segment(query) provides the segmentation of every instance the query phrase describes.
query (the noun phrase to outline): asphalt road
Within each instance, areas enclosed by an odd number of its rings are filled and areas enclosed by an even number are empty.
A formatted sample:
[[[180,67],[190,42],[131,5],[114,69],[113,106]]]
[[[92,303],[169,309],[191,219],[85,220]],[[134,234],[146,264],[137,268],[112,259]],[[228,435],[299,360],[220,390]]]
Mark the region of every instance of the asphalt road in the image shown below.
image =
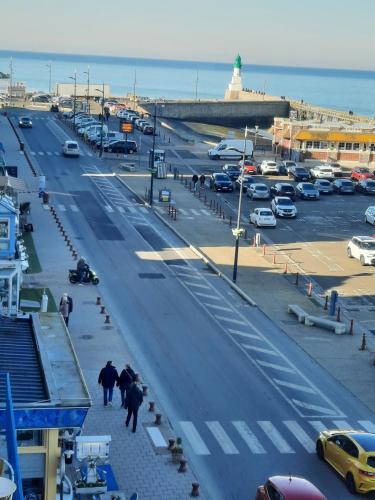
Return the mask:
[[[145,378],[158,396],[177,435],[181,435],[190,464],[198,474],[203,489],[212,500],[246,499],[254,497],[257,485],[273,474],[300,474],[311,480],[331,499],[351,498],[343,483],[327,465],[319,462],[314,452],[314,441],[318,429],[338,426],[375,429],[375,416],[308,356],[260,311],[245,304],[222,280],[214,275],[146,208],[138,205],[132,194],[110,176],[105,162],[88,155],[89,151],[82,145],[83,155],[80,159],[64,158],[60,155],[62,141],[74,135],[49,113],[34,113],[34,128],[22,132],[28,149],[47,178],[47,189],[76,246],[86,256],[101,278],[100,292],[106,302]],[[282,222],[273,235],[287,238]],[[299,220],[286,223],[303,228]],[[143,148],[148,150],[150,138],[143,141]]]

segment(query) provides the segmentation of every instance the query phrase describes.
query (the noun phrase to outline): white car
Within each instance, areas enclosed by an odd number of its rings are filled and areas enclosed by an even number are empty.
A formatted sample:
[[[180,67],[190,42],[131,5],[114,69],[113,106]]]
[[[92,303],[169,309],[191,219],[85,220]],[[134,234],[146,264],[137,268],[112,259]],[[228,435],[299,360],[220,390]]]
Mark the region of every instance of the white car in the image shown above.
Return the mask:
[[[335,176],[332,168],[328,166],[323,165],[319,165],[310,169],[310,177],[314,179],[329,179],[333,180]]]
[[[362,266],[369,265],[375,265],[375,238],[368,236],[353,236],[351,240],[349,241],[347,249],[347,254],[349,258],[355,258],[359,260]]]
[[[65,156],[70,156],[79,157],[80,155],[80,151],[78,143],[75,141],[69,140],[64,142],[62,149],[64,157]]]
[[[370,224],[375,225],[375,206],[371,206],[367,208],[365,212],[365,222]]]
[[[264,160],[261,164],[260,167],[260,171],[262,175],[268,175],[266,174],[273,175],[271,174],[278,175],[279,173],[279,169],[276,163],[277,162]]]
[[[281,162],[281,166],[285,171],[287,175],[292,167],[296,167],[298,166],[297,163],[291,160],[285,160]]]
[[[330,163],[326,165],[326,166],[331,168],[335,176],[335,177],[339,177],[343,175],[343,172],[341,167],[339,163]]]
[[[246,194],[252,199],[269,199],[270,197],[270,193],[269,189],[265,184],[261,183],[254,183],[249,186]]]
[[[270,208],[255,208],[250,214],[250,222],[251,224],[255,224],[257,227],[262,226],[268,226],[275,227],[277,223],[274,215]]]
[[[297,210],[291,199],[288,197],[281,196],[277,196],[271,200],[271,209],[273,213],[274,213],[276,217],[288,217],[293,218],[297,216]]]

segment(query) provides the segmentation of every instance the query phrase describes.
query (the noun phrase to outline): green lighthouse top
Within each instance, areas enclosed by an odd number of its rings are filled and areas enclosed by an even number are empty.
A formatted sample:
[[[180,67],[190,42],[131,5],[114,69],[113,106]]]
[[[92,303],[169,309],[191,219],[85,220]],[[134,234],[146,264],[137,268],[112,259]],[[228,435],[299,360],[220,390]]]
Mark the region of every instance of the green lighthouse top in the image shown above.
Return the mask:
[[[235,60],[234,64],[234,68],[236,68],[241,69],[242,65],[241,58],[239,54],[238,54]]]

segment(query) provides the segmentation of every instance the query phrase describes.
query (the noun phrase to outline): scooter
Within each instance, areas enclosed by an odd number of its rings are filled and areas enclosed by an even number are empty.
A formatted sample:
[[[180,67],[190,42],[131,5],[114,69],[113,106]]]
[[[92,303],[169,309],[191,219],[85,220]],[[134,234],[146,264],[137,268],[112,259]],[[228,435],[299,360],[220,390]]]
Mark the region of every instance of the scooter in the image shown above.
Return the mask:
[[[99,280],[94,270],[90,268],[86,274],[83,283],[91,283],[98,286]],[[74,284],[79,283],[79,275],[76,269],[70,269],[68,278],[70,282],[70,283]]]

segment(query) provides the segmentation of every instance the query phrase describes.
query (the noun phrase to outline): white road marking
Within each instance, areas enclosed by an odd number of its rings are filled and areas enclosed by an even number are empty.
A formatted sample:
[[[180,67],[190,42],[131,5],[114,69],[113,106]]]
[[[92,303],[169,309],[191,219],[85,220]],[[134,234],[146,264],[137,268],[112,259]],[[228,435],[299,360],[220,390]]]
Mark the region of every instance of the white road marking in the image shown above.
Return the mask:
[[[278,356],[278,353],[269,349],[261,348],[256,346],[244,344],[241,344],[245,349],[254,351],[258,352],[263,353],[274,356]]]
[[[227,311],[232,312],[232,309],[229,308],[224,306],[220,306],[215,304],[212,304],[204,302],[204,305],[210,308],[223,311]]]
[[[201,284],[185,281],[184,282],[185,284],[190,286],[195,287],[207,289],[209,289],[209,286]]]
[[[55,152],[54,153],[56,156],[60,156],[60,153],[59,152]]]
[[[124,214],[125,213],[125,209],[122,207],[117,205],[117,209],[120,213]]]
[[[77,206],[73,204],[71,204],[70,207],[73,212],[78,212],[79,210]]]
[[[218,421],[207,421],[206,424],[222,449],[224,453],[230,455],[235,454],[239,454],[239,452],[230,438],[227,434],[224,429]]]
[[[229,322],[242,325],[246,325],[247,326],[246,322],[241,320],[233,319],[235,318],[230,318],[222,316],[215,316],[216,318],[220,320]]]
[[[310,425],[319,433],[327,429],[327,426],[320,421],[309,421]]]
[[[178,210],[179,214],[186,215],[188,215],[186,210],[184,209],[179,208]]]
[[[199,210],[195,209],[192,209],[191,207],[190,212],[191,213],[194,215],[201,216],[201,214]]]
[[[192,279],[196,279],[200,280],[203,278],[197,274],[187,273],[178,272],[178,276],[192,278]]]
[[[143,213],[148,214],[149,212],[147,208],[142,206],[140,208],[139,206],[139,211],[141,211]]]
[[[320,406],[304,402],[305,401],[301,401],[292,398],[291,400],[296,406],[310,410],[318,411],[319,412],[323,415],[325,416],[329,415],[333,415],[336,413],[331,410],[325,407]]]
[[[210,455],[210,452],[197,430],[192,422],[186,421],[180,421],[179,424],[183,431],[195,454],[200,455]]]
[[[41,156],[44,156],[44,152],[40,151],[37,153]]]
[[[105,210],[109,213],[113,213],[114,211],[114,210],[111,206],[107,205],[104,205]]]
[[[45,153],[49,156],[53,155],[52,154],[52,152],[48,151]]]
[[[201,209],[201,212],[205,215],[210,216],[211,214],[211,212],[209,210],[205,209]]]
[[[251,338],[264,341],[260,337],[254,334],[244,332],[237,330],[232,329],[228,329],[229,332],[234,334],[237,335],[242,336],[246,338]]]
[[[284,424],[301,444],[305,448],[308,453],[315,453],[315,444],[314,442],[297,422],[289,420],[283,422]]]
[[[60,205],[59,203],[58,208],[61,212],[65,212],[66,210],[65,206],[61,204]]]
[[[270,421],[257,421],[258,424],[264,432],[265,434],[279,451],[283,454],[291,454],[295,452],[284,439],[279,432]]]
[[[262,360],[257,359],[256,361],[258,364],[267,368],[275,369],[276,370],[285,372],[290,373],[294,373],[296,372],[292,369],[285,366],[279,365],[272,363],[267,362]]]
[[[87,151],[88,152],[85,152],[86,155],[90,157],[94,156],[93,155],[92,153]]]
[[[367,431],[373,433],[375,433],[375,425],[370,421],[363,420],[359,420],[358,423]]]
[[[167,444],[165,440],[158,427],[148,426],[147,425],[146,429],[155,447],[159,448],[163,447],[167,447]]]
[[[214,300],[221,300],[220,297],[208,294],[207,294],[200,292],[195,292],[195,294],[201,297],[208,298]]]
[[[135,207],[129,206],[126,208],[132,213],[137,213],[137,209],[136,211]]]
[[[333,420],[334,425],[338,428],[341,429],[351,429],[353,428],[347,421],[343,420]]]
[[[232,421],[233,426],[234,426],[253,454],[265,454],[266,451],[255,435],[254,435],[245,422],[241,421]]]
[[[29,152],[31,153],[31,155],[35,156],[36,154],[37,153],[33,151]]]
[[[312,394],[316,394],[316,392],[310,387],[292,383],[285,381],[273,378],[273,379],[276,384],[296,390]]]

